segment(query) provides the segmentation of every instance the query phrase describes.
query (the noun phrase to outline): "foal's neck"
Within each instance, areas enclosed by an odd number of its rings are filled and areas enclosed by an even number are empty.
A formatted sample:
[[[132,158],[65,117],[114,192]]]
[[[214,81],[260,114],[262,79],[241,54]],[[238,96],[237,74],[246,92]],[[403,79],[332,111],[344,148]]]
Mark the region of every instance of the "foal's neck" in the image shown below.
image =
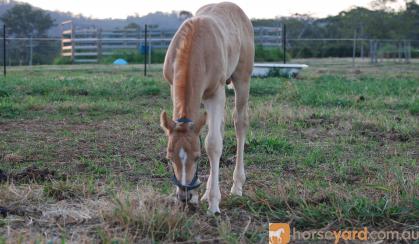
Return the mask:
[[[173,118],[174,120],[182,118],[187,118],[193,120],[191,121],[196,121],[199,117],[199,111],[201,102],[202,94],[199,87],[191,87],[194,85],[187,81],[182,84],[177,84],[175,81],[172,88],[173,104]]]

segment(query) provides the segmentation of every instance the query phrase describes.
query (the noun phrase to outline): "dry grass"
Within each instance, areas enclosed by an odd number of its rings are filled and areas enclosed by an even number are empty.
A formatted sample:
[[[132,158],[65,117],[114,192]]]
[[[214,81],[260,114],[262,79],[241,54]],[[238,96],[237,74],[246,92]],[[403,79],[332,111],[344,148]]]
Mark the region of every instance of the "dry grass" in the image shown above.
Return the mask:
[[[50,198],[51,192],[46,190],[43,186],[34,184],[17,186],[12,184],[3,184],[0,188],[0,194],[4,197],[0,198],[0,205],[7,213],[0,223],[0,233],[7,243],[42,241],[58,241],[65,240],[69,243],[80,243],[98,241],[106,243],[117,241],[133,243],[178,242],[189,242],[193,240],[199,242],[214,241],[213,234],[218,232],[222,239],[236,240],[231,234],[231,224],[228,216],[221,217],[214,219],[203,212],[189,209],[189,207],[178,203],[174,197],[160,194],[149,187],[133,191],[117,190],[110,192],[102,186],[97,186],[95,194],[81,198],[64,199],[59,201]],[[67,186],[66,189],[75,189],[74,186]]]

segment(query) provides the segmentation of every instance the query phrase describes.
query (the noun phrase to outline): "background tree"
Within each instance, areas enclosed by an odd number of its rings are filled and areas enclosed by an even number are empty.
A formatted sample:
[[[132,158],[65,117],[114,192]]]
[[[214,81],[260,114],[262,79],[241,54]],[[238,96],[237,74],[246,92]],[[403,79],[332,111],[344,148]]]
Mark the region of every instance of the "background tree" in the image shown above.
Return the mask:
[[[50,15],[39,9],[34,9],[31,5],[27,4],[18,4],[10,9],[0,18],[3,22],[8,28],[8,32],[13,34],[18,37],[26,37],[30,36],[37,37],[45,36],[49,28],[50,28],[55,24],[50,16]]]
[[[57,54],[57,42],[51,41],[39,41],[32,39],[34,38],[47,36],[47,31],[55,24],[50,16],[50,15],[39,9],[34,9],[30,4],[16,4],[15,6],[5,12],[0,18],[0,20],[7,26],[7,35],[22,38],[29,38],[25,40],[9,40],[7,44],[8,54],[9,60],[14,60],[9,62],[9,64],[14,65],[39,64],[43,64],[52,62],[52,60]]]
[[[188,11],[183,10],[179,12],[179,18],[183,19],[184,20],[188,19],[189,18],[193,17],[193,14],[192,13]]]

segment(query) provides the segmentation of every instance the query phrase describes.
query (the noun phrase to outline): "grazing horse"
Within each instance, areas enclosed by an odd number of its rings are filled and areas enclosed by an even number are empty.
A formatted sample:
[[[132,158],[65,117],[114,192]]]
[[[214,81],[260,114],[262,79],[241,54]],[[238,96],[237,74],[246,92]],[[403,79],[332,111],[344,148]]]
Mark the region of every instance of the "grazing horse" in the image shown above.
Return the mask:
[[[201,151],[199,132],[208,123],[208,133],[205,140],[205,147],[210,163],[210,173],[202,200],[207,200],[210,213],[219,213],[219,203],[221,199],[219,184],[219,163],[223,147],[224,122],[225,104],[226,99],[225,88],[226,83],[232,82],[235,92],[235,106],[233,115],[236,134],[237,148],[236,163],[233,175],[233,183],[230,194],[242,195],[245,178],[243,157],[246,132],[248,125],[248,104],[250,79],[252,71],[254,56],[254,40],[252,24],[241,8],[232,3],[224,2],[222,3],[205,5],[198,10],[195,16],[185,21],[176,33],[171,42],[165,58],[163,74],[166,80],[170,83],[173,106],[173,119],[168,118],[166,111],[161,113],[161,126],[165,131],[168,137],[167,157],[172,163],[174,174],[172,179],[177,188],[177,198],[183,202],[198,203],[198,193],[196,189],[200,184],[198,177],[198,161]],[[201,102],[207,111],[200,115]]]

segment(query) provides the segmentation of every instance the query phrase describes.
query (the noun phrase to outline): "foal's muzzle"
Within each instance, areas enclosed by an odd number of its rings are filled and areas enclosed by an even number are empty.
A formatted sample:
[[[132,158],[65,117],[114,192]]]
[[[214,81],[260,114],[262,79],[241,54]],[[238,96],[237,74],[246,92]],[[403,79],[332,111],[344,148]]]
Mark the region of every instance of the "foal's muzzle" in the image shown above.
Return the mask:
[[[185,202],[185,203],[191,200],[192,198],[192,193],[188,191],[184,191],[186,192],[181,192],[177,193],[177,196],[178,200],[182,201],[180,202]]]
[[[185,185],[184,185],[177,179],[175,174],[173,174],[172,179],[172,183],[174,184],[182,190],[185,191],[189,191],[198,188],[201,184],[200,180],[198,178],[198,169],[197,167],[195,175],[191,182],[189,184]]]

